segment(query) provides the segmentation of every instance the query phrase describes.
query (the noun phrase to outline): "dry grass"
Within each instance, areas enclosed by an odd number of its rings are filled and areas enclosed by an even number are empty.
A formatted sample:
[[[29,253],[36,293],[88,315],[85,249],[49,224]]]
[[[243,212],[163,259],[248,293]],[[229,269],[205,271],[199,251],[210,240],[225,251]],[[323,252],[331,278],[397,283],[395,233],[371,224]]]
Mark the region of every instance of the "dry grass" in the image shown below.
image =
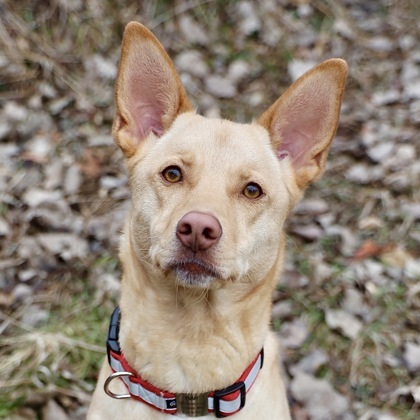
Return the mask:
[[[48,318],[38,327],[32,327],[19,319],[24,319],[28,309],[34,306],[34,301],[26,301],[24,305],[10,315],[2,314],[0,316],[2,330],[7,329],[8,333],[0,339],[0,418],[7,418],[7,412],[12,412],[23,403],[34,408],[41,407],[48,398],[54,398],[69,409],[80,404],[88,404],[97,372],[105,354],[105,339],[108,326],[108,313],[115,304],[115,300],[106,297],[106,301],[92,289],[87,288],[80,292],[80,288],[87,286],[83,281],[75,280],[77,287],[71,286],[63,290],[52,287],[48,294],[37,296],[36,307],[49,311],[44,313]],[[34,317],[40,313],[35,312]]]

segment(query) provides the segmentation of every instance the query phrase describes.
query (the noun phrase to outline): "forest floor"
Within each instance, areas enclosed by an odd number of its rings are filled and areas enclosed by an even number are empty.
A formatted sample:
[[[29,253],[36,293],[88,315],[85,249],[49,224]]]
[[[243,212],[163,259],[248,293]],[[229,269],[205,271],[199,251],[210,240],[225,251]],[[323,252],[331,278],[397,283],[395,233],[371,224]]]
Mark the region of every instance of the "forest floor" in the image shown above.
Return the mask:
[[[288,243],[286,267],[273,298],[273,325],[280,338],[294,419],[347,419],[380,420],[420,418],[420,49],[420,4],[414,0],[263,0],[259,1],[183,0],[130,1],[66,0],[2,0],[0,8],[0,419],[83,419],[104,353],[108,319],[118,299],[120,271],[117,255],[118,237],[130,200],[122,154],[111,140],[114,86],[123,28],[130,20],[138,20],[154,31],[173,59],[191,99],[201,113],[244,122],[263,112],[301,72],[330,57],[343,57],[349,64],[349,75],[338,132],[332,146],[325,176],[308,191],[287,225]]]

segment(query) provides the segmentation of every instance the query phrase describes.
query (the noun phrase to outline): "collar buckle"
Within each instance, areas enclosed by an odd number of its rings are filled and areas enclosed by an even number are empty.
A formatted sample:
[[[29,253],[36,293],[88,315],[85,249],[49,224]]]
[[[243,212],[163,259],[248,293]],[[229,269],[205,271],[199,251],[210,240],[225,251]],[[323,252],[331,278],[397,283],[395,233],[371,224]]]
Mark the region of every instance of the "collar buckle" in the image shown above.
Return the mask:
[[[214,413],[217,418],[222,418],[227,416],[226,413],[221,410],[221,406],[223,403],[223,399],[230,400],[238,397],[234,395],[240,392],[240,405],[237,411],[239,411],[245,406],[246,398],[246,386],[244,381],[240,381],[226,388],[214,392],[214,398],[213,402],[214,408]],[[230,413],[230,415],[234,413]]]

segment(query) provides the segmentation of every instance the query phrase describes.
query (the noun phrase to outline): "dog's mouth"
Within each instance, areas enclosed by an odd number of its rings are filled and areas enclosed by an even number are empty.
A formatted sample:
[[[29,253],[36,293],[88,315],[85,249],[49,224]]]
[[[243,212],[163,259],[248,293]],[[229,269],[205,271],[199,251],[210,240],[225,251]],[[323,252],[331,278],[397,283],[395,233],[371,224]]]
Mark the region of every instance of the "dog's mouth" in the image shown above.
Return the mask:
[[[170,269],[174,271],[176,275],[177,279],[181,284],[189,286],[195,286],[204,287],[208,286],[210,282],[221,277],[220,273],[212,266],[196,258],[190,258],[178,261],[177,261],[170,265]]]

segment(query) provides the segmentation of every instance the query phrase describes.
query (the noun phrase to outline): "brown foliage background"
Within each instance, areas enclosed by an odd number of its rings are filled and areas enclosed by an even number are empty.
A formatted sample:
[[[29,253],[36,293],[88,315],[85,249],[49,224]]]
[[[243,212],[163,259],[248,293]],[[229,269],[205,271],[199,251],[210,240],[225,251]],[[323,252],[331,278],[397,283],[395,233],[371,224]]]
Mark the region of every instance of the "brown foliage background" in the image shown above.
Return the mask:
[[[83,418],[103,354],[108,318],[118,298],[119,268],[116,257],[119,231],[130,200],[121,154],[114,146],[110,133],[114,110],[113,89],[123,28],[128,21],[137,19],[152,29],[168,50],[196,107],[204,114],[245,121],[259,114],[304,70],[331,56],[347,59],[350,71],[339,130],[332,147],[326,175],[309,191],[288,224],[288,260],[273,301],[273,325],[281,337],[293,414],[296,419],[355,418],[367,419],[418,418],[420,411],[420,345],[419,336],[420,314],[420,192],[420,75],[419,26],[420,10],[418,2],[406,0],[363,0],[159,1],[2,0],[0,8],[0,418],[19,419]]]

